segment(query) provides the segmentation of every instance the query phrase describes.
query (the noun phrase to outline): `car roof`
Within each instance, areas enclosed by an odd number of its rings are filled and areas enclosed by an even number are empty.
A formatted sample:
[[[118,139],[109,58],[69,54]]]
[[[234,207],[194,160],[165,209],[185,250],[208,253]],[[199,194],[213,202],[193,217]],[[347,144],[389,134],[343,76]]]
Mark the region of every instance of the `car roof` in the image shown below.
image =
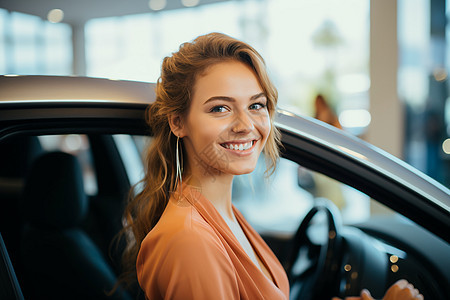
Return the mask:
[[[155,101],[154,83],[100,78],[69,76],[53,76],[29,75],[25,76],[15,75],[0,76],[0,102],[19,102],[32,101],[34,102],[42,100],[49,101],[69,100],[78,101],[104,101],[124,103],[151,103]]]

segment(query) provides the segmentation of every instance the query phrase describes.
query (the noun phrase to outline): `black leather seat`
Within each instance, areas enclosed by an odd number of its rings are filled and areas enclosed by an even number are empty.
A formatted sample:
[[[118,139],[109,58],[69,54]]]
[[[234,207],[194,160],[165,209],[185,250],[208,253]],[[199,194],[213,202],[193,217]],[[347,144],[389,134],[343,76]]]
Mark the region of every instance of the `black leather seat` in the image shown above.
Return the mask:
[[[104,257],[95,244],[81,228],[81,224],[88,211],[88,199],[84,192],[82,173],[81,168],[76,158],[69,154],[61,152],[51,152],[43,155],[36,160],[26,181],[22,204],[25,223],[22,237],[21,256],[24,269],[25,282],[24,293],[26,298],[35,299],[130,299],[129,295],[121,289],[115,292],[112,296],[108,297],[105,292],[111,290],[116,281],[116,276]]]

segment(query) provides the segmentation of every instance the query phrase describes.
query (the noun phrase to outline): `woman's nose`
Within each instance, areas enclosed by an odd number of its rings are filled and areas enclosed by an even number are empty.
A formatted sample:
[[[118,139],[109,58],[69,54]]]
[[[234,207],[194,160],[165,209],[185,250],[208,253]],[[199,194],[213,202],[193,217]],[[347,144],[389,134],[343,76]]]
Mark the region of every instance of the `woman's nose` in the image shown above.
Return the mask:
[[[232,130],[236,133],[246,133],[251,131],[255,128],[254,125],[254,121],[250,115],[246,112],[240,112],[233,121]]]

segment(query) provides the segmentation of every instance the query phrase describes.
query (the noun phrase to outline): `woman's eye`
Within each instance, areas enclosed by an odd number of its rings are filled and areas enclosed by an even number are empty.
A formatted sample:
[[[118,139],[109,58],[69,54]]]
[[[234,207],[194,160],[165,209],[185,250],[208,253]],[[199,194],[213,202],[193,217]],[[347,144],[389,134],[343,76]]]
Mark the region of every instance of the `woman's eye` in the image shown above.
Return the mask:
[[[254,103],[252,104],[251,104],[249,108],[252,110],[258,110],[262,109],[266,107],[266,105],[262,103]]]
[[[227,110],[225,106],[215,106],[209,110],[211,111],[209,112],[215,112],[219,113],[222,112],[226,112]]]

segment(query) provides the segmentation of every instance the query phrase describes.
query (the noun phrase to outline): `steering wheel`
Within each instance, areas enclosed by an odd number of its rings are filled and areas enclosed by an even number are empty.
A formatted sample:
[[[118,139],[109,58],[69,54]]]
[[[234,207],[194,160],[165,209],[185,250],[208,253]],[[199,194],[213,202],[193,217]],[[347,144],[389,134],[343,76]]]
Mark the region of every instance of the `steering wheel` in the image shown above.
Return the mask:
[[[291,289],[291,299],[313,300],[314,299],[331,299],[332,295],[338,288],[335,280],[338,270],[340,255],[341,238],[339,234],[339,229],[341,225],[339,212],[336,206],[328,200],[324,200],[318,199],[318,202],[307,214],[300,225],[292,241],[292,250],[289,262],[287,268]],[[315,226],[312,221],[314,216],[320,212],[325,215],[328,236],[322,236],[323,241],[320,243],[315,242],[311,237],[311,229]]]

